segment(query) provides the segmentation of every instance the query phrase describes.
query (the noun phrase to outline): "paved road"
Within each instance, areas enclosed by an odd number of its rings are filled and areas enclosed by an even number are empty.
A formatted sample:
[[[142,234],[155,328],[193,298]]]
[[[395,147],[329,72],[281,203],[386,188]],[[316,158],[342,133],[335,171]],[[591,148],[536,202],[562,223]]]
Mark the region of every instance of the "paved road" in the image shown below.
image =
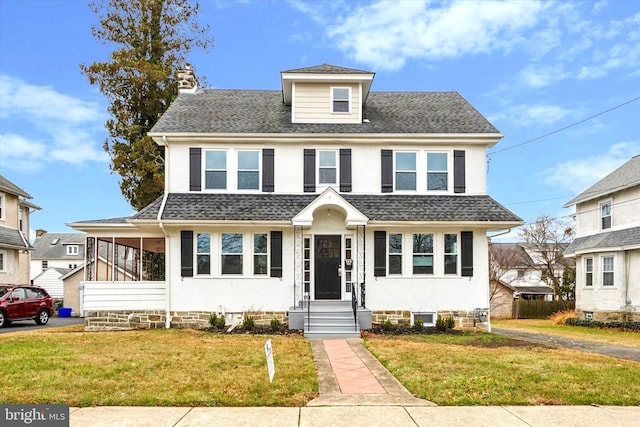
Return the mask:
[[[622,359],[640,362],[640,348],[627,347],[598,342],[577,339],[555,335],[537,333],[512,329],[498,328],[493,327],[492,332],[497,334],[504,335],[509,337],[527,341],[559,348],[566,348],[573,349],[585,352],[595,353],[612,357]]]
[[[13,322],[9,325],[0,329],[0,334],[5,333],[16,332],[63,326],[78,324],[84,324],[84,318],[74,317],[51,317],[49,321],[46,325],[37,325],[35,321],[32,320],[18,321]]]

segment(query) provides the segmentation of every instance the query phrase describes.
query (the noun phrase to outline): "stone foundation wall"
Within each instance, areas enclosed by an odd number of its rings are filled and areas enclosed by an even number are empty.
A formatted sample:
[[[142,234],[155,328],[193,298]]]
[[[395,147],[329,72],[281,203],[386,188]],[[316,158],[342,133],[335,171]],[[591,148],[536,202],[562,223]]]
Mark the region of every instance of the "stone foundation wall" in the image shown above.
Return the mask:
[[[476,318],[474,318],[474,311],[459,310],[437,311],[438,316],[445,318],[452,315],[456,324],[455,328],[466,329],[487,329],[488,324],[481,322]],[[372,322],[379,324],[386,320],[390,320],[392,324],[404,325],[411,326],[411,312],[406,310],[399,310],[395,311],[391,310],[385,310],[383,311],[372,311]]]
[[[108,331],[164,328],[166,323],[166,312],[162,310],[134,311],[127,310],[113,310],[109,311],[91,311],[85,312],[85,331]],[[204,329],[210,326],[209,319],[212,312],[198,311],[170,311],[171,320],[170,325],[176,328],[185,328]],[[269,311],[267,312],[250,312],[240,313],[245,317],[250,315],[254,317],[255,326],[270,326],[272,319],[276,318],[283,324],[288,322],[287,312]]]
[[[621,311],[587,310],[580,309],[576,309],[576,314],[579,319],[586,319],[586,313],[593,313],[593,320],[603,322],[612,322],[616,321],[623,322],[640,322],[640,311]]]

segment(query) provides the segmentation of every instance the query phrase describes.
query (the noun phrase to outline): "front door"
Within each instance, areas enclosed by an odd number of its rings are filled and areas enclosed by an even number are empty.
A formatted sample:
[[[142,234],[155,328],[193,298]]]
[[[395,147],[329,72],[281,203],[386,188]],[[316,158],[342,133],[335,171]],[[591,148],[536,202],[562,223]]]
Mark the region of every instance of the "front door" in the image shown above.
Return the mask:
[[[329,235],[325,236],[315,236],[315,299],[341,299],[341,279],[340,275],[341,257],[341,236],[337,235]]]

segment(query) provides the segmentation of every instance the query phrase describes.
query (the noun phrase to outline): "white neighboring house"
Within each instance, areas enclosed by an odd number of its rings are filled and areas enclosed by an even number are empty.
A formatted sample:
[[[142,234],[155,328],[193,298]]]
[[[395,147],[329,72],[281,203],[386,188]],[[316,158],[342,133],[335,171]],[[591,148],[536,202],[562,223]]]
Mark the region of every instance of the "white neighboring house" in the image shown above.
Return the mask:
[[[511,286],[515,289],[514,296],[529,300],[541,300],[552,301],[554,292],[553,289],[543,278],[539,266],[541,262],[536,254],[535,250],[529,247],[524,243],[496,243],[492,242],[491,245],[493,251],[499,252],[492,262],[497,262],[501,264],[494,268],[494,271],[499,271],[500,275],[497,279],[502,282]]]
[[[576,206],[576,237],[565,252],[565,256],[576,258],[576,311],[582,318],[603,321],[640,321],[640,154],[636,156],[566,203],[563,207]]]
[[[48,267],[32,280],[32,283],[37,286],[44,288],[53,299],[61,299],[64,297],[63,282],[62,278],[71,270],[57,267]]]
[[[359,329],[384,320],[408,324],[421,317],[426,325],[434,324],[438,314],[453,315],[459,325],[473,325],[478,321],[488,326],[489,293],[487,232],[522,225],[522,220],[486,194],[486,151],[504,136],[457,92],[370,92],[375,73],[325,64],[281,72],[282,90],[243,90],[199,89],[192,69],[179,72],[179,95],[148,133],[165,151],[165,194],[132,217],[76,222],[69,225],[88,234],[83,306],[87,329],[206,325],[210,312],[224,313],[228,323],[240,323],[247,312],[266,325],[274,317],[288,322],[290,328],[305,329],[305,336],[359,336]]]
[[[30,261],[31,280],[33,280],[43,272],[52,267],[60,269],[70,270],[80,265],[84,262],[84,252],[86,235],[83,233],[50,233],[39,228],[36,232],[36,237],[33,243],[34,250],[31,252]]]

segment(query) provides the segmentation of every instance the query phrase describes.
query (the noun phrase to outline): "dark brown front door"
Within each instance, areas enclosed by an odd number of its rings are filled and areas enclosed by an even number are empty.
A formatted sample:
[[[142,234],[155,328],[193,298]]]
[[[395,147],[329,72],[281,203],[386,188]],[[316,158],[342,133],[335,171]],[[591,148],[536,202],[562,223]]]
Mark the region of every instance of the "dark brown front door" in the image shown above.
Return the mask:
[[[341,236],[337,235],[331,235],[327,236],[315,236],[315,299],[341,299],[341,278],[339,275],[339,268],[341,264]]]

